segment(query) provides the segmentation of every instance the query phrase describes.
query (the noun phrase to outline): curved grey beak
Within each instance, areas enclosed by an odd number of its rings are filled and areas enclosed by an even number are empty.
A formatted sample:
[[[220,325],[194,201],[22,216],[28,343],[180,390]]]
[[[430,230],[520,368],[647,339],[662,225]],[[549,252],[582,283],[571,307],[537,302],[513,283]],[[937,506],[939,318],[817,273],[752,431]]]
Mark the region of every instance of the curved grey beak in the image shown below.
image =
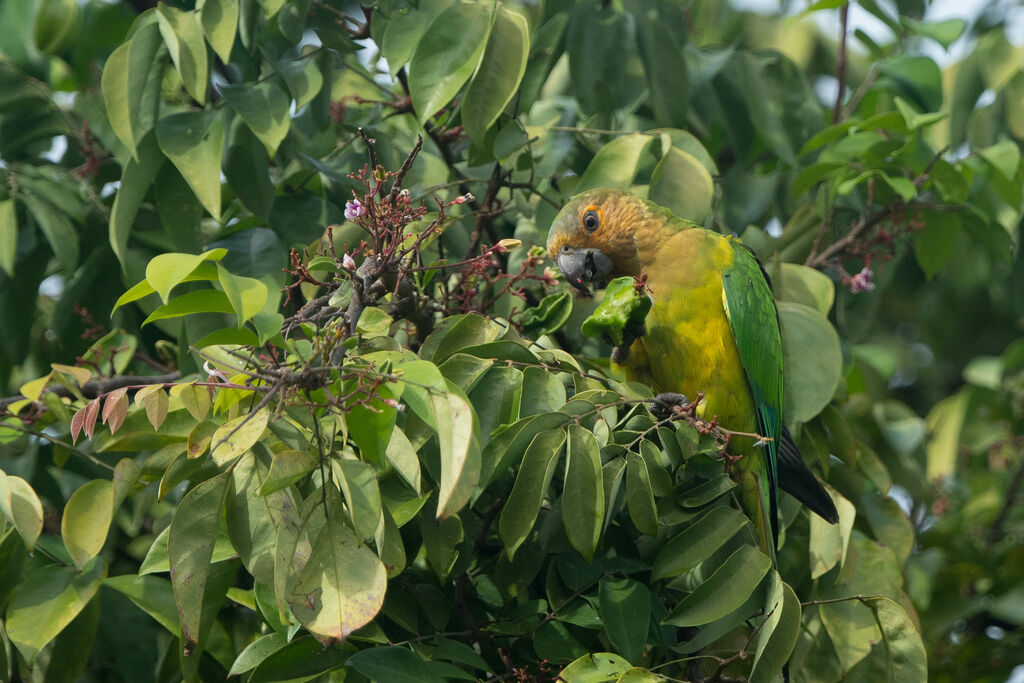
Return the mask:
[[[612,272],[614,265],[611,259],[598,249],[588,248],[576,248],[564,246],[559,252],[556,258],[558,266],[566,280],[573,286],[589,295],[590,291],[587,283],[604,281]]]

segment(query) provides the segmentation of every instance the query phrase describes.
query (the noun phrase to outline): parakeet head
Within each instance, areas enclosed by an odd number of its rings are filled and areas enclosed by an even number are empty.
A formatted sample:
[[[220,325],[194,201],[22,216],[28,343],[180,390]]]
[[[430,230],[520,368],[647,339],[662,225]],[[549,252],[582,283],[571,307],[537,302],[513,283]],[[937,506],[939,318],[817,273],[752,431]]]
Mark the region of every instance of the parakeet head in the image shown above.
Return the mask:
[[[615,277],[639,275],[643,267],[645,254],[655,247],[665,235],[671,218],[667,211],[643,199],[616,189],[600,188],[581,193],[567,203],[553,221],[547,243],[548,255],[556,262],[566,280],[576,288],[589,293],[588,283],[599,284]]]

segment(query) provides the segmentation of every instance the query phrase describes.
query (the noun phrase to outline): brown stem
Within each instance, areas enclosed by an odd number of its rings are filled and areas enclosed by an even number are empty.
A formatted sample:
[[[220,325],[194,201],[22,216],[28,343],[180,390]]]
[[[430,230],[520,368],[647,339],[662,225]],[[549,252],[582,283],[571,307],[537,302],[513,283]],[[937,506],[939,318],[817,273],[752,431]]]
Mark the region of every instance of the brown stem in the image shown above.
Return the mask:
[[[113,377],[108,379],[88,381],[78,389],[85,398],[91,399],[117,389],[134,386],[172,383],[178,380],[181,375],[177,372],[156,376],[143,376],[129,375]],[[70,390],[62,385],[47,387],[44,393],[53,393],[60,397],[72,398],[76,397]],[[0,398],[0,411],[4,411],[12,404],[25,399],[24,395],[19,394],[14,396]]]

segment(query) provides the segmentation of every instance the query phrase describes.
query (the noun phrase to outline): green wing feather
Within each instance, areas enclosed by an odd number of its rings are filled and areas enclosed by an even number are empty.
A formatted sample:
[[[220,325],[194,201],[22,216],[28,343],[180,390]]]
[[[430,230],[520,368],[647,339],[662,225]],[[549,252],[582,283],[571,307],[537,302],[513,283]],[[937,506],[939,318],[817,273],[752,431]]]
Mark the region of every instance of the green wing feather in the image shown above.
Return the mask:
[[[767,277],[754,255],[740,243],[733,241],[734,259],[732,266],[723,272],[723,284],[729,322],[754,403],[758,433],[771,439],[764,447],[771,532],[773,546],[778,540],[778,452],[781,433],[781,418],[783,391],[783,361],[777,311]]]

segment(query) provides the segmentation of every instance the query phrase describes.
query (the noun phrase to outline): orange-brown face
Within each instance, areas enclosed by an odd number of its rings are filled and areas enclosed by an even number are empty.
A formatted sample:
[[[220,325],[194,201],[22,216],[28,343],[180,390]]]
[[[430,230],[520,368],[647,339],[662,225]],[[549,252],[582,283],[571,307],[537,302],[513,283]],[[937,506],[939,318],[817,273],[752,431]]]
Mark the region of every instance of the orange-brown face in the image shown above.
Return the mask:
[[[566,280],[581,291],[590,292],[588,283],[600,283],[615,275],[626,273],[630,261],[635,257],[629,232],[629,221],[622,218],[636,198],[614,189],[603,188],[585,192],[573,198],[556,217],[549,232],[547,247],[549,255],[557,264]]]

